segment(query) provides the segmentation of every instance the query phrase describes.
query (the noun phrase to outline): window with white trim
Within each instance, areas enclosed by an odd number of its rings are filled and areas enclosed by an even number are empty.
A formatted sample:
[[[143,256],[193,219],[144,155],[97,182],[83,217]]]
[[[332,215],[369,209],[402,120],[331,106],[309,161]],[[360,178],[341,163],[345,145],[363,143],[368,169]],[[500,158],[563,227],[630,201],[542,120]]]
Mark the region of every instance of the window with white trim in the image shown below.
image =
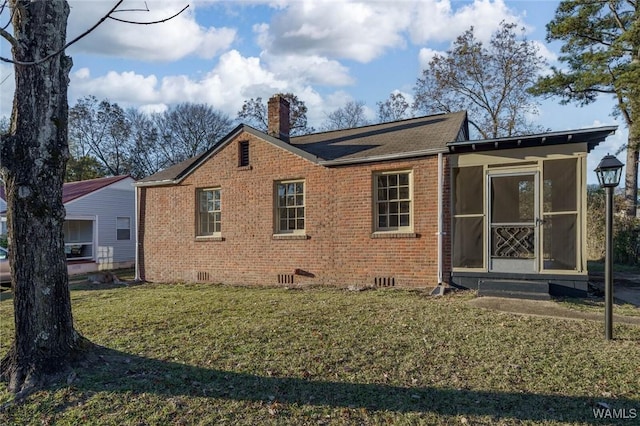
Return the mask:
[[[221,231],[221,194],[219,188],[212,188],[208,189],[199,189],[197,192],[198,207],[197,214],[197,236],[205,237],[208,236],[218,236]]]
[[[116,217],[116,232],[117,240],[131,240],[131,217]]]
[[[305,186],[303,180],[296,180],[294,181],[282,181],[276,183],[276,233],[305,233]]]
[[[374,231],[412,232],[413,227],[412,214],[412,171],[395,171],[389,172],[378,173],[374,175]]]

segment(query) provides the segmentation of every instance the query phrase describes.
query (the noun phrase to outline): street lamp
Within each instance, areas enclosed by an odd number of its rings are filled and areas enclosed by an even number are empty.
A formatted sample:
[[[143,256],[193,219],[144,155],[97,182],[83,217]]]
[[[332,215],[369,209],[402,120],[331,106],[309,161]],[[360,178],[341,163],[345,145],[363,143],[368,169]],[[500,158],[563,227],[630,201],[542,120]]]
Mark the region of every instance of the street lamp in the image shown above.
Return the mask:
[[[604,187],[606,192],[606,225],[605,248],[605,336],[606,340],[612,340],[612,312],[613,306],[612,265],[612,245],[613,223],[613,189],[619,185],[623,164],[615,156],[607,154],[601,161],[595,170],[601,187]]]

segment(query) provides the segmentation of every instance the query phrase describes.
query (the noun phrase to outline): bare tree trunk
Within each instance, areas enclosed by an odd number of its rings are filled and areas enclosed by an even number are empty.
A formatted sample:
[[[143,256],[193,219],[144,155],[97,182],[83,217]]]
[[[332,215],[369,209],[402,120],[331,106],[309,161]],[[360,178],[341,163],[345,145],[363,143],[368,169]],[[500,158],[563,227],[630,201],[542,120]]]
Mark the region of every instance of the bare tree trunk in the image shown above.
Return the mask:
[[[0,377],[7,381],[10,392],[24,394],[67,371],[73,362],[91,345],[74,330],[63,238],[65,211],[62,201],[62,188],[68,152],[67,123],[68,118],[67,89],[72,61],[62,53],[39,64],[21,64],[35,61],[63,48],[66,40],[66,30],[69,7],[65,0],[37,1],[16,0],[11,3],[14,10],[12,21],[14,32],[13,52],[16,85],[10,133],[2,136],[1,146],[2,164],[1,171],[6,185],[10,264],[12,269],[15,315],[15,339],[8,353],[0,363]]]
[[[626,167],[625,174],[625,211],[627,216],[632,217],[636,217],[637,203],[637,197],[638,193],[637,189],[638,185],[638,162],[639,156],[638,147],[640,141],[632,141],[630,137],[627,149]]]
[[[638,165],[640,145],[640,118],[636,117],[640,108],[640,86],[636,90],[635,86],[630,95],[631,110],[637,113],[627,118],[629,126],[629,133],[627,147],[627,152],[625,176],[625,211],[628,217],[636,217],[638,188]],[[640,65],[635,65],[638,69],[638,76],[640,76]]]

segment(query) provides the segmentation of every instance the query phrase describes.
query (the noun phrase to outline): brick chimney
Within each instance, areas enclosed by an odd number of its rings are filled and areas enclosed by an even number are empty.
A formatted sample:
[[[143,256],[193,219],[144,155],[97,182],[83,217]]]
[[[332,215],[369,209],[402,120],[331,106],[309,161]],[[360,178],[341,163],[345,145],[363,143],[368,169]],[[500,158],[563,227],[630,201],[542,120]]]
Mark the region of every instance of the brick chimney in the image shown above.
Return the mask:
[[[268,134],[289,143],[290,124],[289,123],[289,113],[290,103],[281,95],[275,95],[268,100]]]

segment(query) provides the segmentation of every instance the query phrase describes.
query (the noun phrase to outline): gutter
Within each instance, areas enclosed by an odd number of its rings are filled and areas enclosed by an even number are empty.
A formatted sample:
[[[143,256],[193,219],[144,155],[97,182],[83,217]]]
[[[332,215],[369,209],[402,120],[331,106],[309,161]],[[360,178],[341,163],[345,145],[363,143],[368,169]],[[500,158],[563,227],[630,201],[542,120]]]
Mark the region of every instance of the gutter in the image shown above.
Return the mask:
[[[438,207],[437,211],[438,217],[437,228],[437,253],[438,271],[437,273],[438,285],[441,286],[443,282],[443,205],[443,153],[438,153],[438,176],[437,183],[438,187],[437,192]]]
[[[429,293],[434,296],[440,296],[445,294],[446,288],[443,281],[443,224],[444,220],[443,215],[443,172],[444,168],[443,159],[443,154],[439,152],[438,157],[437,200],[437,261],[437,279],[438,283],[436,287]]]
[[[143,187],[164,186],[177,184],[182,179],[166,179],[168,180],[157,181],[141,182],[137,182],[133,184],[135,188]]]
[[[139,189],[135,186],[135,194],[134,198],[135,202],[135,275],[134,282],[140,282],[139,259],[139,222],[140,218],[139,211],[139,199],[138,195]]]

